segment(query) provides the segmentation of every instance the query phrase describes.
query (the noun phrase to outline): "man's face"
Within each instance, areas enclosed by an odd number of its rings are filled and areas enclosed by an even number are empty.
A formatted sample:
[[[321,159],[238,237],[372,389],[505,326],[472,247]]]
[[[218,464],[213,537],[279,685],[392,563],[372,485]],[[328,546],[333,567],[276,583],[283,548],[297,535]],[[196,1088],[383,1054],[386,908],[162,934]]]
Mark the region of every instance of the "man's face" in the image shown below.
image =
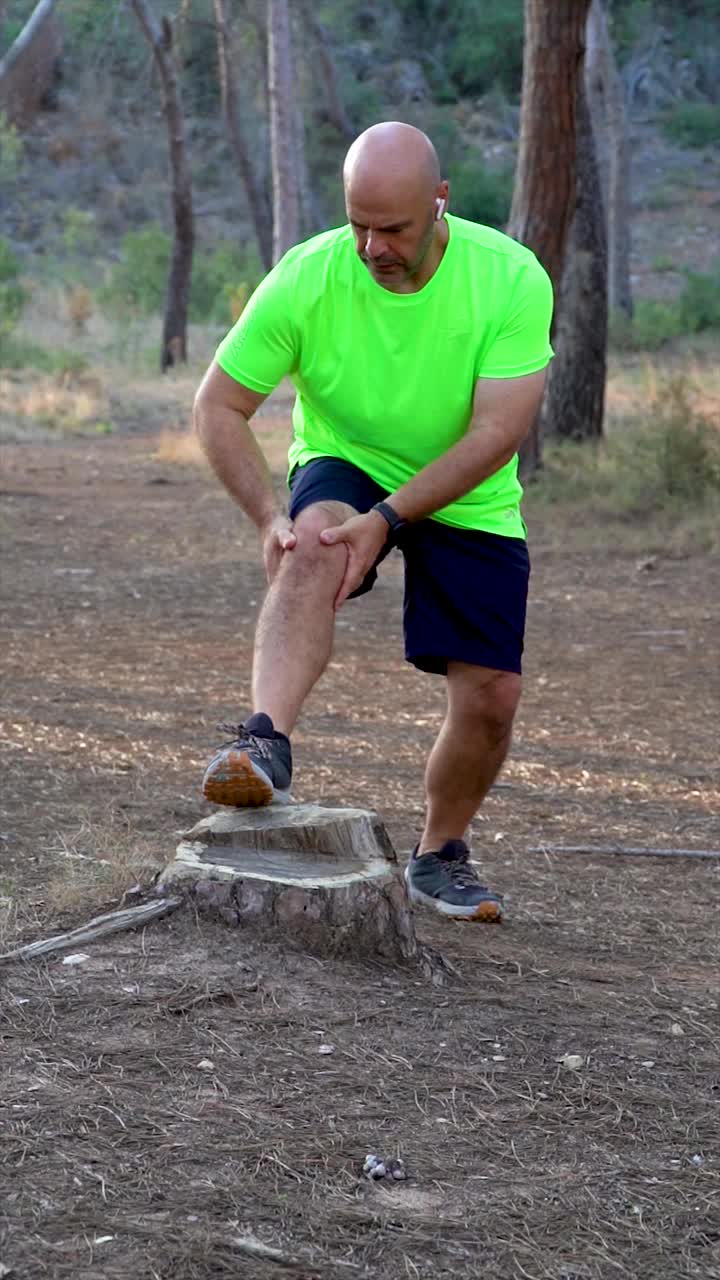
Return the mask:
[[[346,194],[347,215],[353,232],[357,252],[375,280],[384,287],[392,291],[398,290],[419,271],[432,243],[435,222],[433,206],[428,207],[427,199],[398,203],[390,199],[359,198],[351,191]]]

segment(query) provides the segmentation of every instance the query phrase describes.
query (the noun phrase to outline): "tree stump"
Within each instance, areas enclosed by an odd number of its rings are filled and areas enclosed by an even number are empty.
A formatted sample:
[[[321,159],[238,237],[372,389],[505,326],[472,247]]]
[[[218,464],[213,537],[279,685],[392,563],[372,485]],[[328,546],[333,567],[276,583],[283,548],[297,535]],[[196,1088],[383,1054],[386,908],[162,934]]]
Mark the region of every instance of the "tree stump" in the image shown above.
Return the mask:
[[[264,933],[278,933],[320,955],[381,956],[394,960],[423,959],[426,950],[418,948],[411,911],[393,847],[377,814],[359,809],[326,809],[314,804],[294,805],[275,804],[259,809],[223,809],[202,820],[183,836],[175,857],[158,879],[159,892],[178,889],[191,896],[198,908],[211,913],[233,926],[251,925]]]

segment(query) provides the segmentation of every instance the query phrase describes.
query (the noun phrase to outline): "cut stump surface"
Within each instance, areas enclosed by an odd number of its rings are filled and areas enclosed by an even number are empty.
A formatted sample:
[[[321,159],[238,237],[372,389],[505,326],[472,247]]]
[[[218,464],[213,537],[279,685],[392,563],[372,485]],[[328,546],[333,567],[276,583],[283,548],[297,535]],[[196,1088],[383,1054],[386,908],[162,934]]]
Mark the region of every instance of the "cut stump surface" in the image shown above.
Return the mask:
[[[320,954],[379,955],[394,959],[414,959],[418,952],[412,915],[395,853],[384,826],[376,814],[360,809],[326,809],[314,804],[274,805],[258,809],[223,809],[202,820],[182,837],[175,858],[159,877],[158,890],[180,889],[192,896],[198,908],[216,915],[231,925],[252,925],[266,933],[281,931],[286,938]]]

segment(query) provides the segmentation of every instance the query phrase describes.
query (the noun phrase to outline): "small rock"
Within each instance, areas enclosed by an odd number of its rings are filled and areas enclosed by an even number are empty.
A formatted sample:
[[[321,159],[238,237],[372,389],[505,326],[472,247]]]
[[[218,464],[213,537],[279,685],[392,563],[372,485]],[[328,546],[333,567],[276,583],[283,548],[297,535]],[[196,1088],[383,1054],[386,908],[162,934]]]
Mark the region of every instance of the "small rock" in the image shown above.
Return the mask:
[[[655,1066],[655,1060],[643,1060],[641,1063],[642,1067],[651,1068]]]
[[[95,1237],[93,1242],[96,1246],[113,1240],[115,1237],[112,1235],[106,1235],[102,1236]]]
[[[85,953],[73,953],[64,957],[61,964],[72,966],[81,964],[89,960],[89,955]]]
[[[204,1058],[197,1063],[197,1068],[201,1070],[208,1071],[212,1071],[215,1069],[215,1065],[213,1061],[208,1058]]]
[[[678,1023],[672,1023],[670,1029],[670,1033],[672,1036],[679,1037],[684,1036],[685,1032],[683,1027]]]
[[[335,1051],[335,1046],[331,1044],[327,1043],[321,1043],[318,1048],[318,1053],[322,1055],[332,1055]]]
[[[400,1157],[389,1161],[386,1166],[388,1175],[395,1180],[406,1180],[407,1176],[404,1163]]]
[[[700,1167],[704,1162],[704,1157],[700,1154],[694,1154],[692,1157],[692,1162],[696,1167]]]
[[[579,1071],[585,1064],[585,1060],[583,1056],[578,1054],[567,1053],[558,1060],[564,1069],[571,1071]]]

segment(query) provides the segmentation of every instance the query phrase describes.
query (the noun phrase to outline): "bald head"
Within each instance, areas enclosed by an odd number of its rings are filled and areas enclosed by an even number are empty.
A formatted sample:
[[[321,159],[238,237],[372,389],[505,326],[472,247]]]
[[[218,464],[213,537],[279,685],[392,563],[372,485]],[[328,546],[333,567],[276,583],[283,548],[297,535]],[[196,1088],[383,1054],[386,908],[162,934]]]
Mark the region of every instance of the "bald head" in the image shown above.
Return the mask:
[[[437,154],[431,140],[417,128],[401,122],[385,122],[370,127],[354,141],[346,156],[343,173],[347,214],[352,228],[358,254],[378,283],[391,291],[408,292],[421,287],[437,267],[447,241],[447,225],[443,219],[448,197],[448,183],[441,179]]]
[[[395,121],[376,124],[365,131],[352,143],[345,160],[343,172],[346,195],[351,191],[361,197],[368,189],[372,194],[387,187],[405,190],[410,194],[425,192],[431,199],[441,179],[439,162],[434,146],[426,134],[410,125]]]

